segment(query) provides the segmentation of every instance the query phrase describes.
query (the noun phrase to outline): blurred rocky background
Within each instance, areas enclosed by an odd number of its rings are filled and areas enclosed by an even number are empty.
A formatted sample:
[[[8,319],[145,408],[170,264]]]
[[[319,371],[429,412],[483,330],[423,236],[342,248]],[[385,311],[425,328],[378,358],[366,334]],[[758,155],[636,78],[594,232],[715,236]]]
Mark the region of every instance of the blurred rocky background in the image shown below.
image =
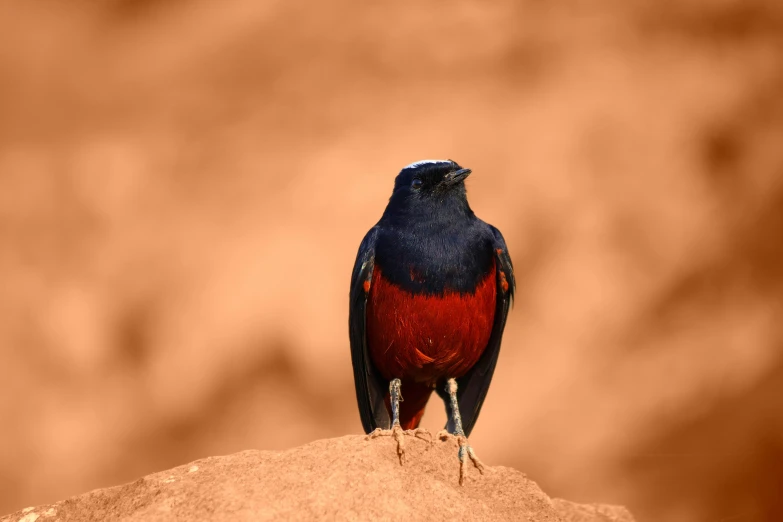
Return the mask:
[[[383,210],[398,169],[415,159],[449,157],[475,170],[468,186],[473,210],[503,231],[515,262],[519,288],[492,388],[472,440],[484,462],[518,467],[554,496],[627,505],[640,521],[783,521],[783,2],[744,0],[561,2],[404,1],[392,3],[235,1],[37,0],[0,2],[0,514],[135,478],[199,458],[251,448],[279,449],[362,430],[355,407],[347,333],[347,297],[350,272],[359,241]],[[437,430],[445,419],[441,404],[432,401],[423,424]]]

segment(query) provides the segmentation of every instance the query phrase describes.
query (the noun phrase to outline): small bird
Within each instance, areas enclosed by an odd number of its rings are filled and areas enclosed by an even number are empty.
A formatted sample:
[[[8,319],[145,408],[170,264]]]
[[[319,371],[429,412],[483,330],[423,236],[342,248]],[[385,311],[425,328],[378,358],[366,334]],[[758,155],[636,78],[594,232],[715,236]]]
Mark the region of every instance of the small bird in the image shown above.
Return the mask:
[[[516,288],[512,264],[503,236],[499,230],[476,217],[467,200],[465,180],[472,172],[451,160],[422,160],[404,167],[397,176],[390,200],[380,220],[365,236],[359,248],[352,274],[350,292],[349,329],[356,394],[363,428],[372,437],[393,436],[401,464],[405,461],[404,435],[423,437],[426,433],[419,424],[433,389],[444,400],[448,421],[438,438],[456,437],[459,445],[460,484],[464,483],[467,472],[466,455],[483,474],[483,466],[466,440],[477,420],[495,368],[508,312]]]

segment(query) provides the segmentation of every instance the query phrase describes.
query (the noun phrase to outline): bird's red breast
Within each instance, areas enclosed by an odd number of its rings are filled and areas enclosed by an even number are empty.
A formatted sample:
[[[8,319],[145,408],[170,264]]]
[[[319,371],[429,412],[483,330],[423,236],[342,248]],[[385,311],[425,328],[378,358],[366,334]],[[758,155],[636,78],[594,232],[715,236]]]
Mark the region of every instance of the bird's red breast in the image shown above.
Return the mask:
[[[401,378],[433,386],[438,379],[463,376],[478,360],[487,346],[492,331],[496,304],[496,275],[494,261],[491,270],[471,294],[448,290],[441,296],[411,293],[386,280],[380,267],[376,265],[369,290],[366,318],[368,347],[373,362],[385,379]],[[417,277],[412,271],[410,277]]]

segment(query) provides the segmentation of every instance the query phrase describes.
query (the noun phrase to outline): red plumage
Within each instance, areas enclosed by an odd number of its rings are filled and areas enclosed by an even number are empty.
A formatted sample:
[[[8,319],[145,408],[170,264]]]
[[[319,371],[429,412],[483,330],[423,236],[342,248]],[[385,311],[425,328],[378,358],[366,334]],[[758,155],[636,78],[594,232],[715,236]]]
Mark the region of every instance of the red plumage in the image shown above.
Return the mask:
[[[439,379],[464,376],[475,365],[486,348],[492,331],[496,304],[496,272],[494,262],[491,270],[471,294],[447,290],[443,296],[410,293],[385,279],[380,268],[376,266],[370,283],[366,317],[367,339],[370,355],[375,366],[386,380],[401,378],[404,401],[400,407],[400,422],[404,429],[411,429],[418,425],[431,392]]]

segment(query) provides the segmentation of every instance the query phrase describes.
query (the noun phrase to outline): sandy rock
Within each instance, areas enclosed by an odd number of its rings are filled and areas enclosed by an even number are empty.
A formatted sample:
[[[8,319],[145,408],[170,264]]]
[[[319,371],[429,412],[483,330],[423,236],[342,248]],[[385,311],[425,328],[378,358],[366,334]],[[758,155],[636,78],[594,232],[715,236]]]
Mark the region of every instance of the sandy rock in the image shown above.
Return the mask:
[[[541,522],[633,522],[633,517],[624,508],[604,505],[581,505],[558,499],[553,500],[521,472],[505,467],[487,467],[483,476],[473,467],[464,487],[458,485],[459,471],[456,442],[452,440],[431,444],[420,439],[406,438],[407,460],[405,466],[400,465],[393,442],[387,438],[369,441],[363,436],[354,435],[322,440],[281,452],[250,450],[227,456],[205,458],[170,470],[152,474],[126,485],[97,490],[50,505],[31,508],[0,518],[0,522],[92,520],[152,521],[171,520],[451,520],[499,520]]]

